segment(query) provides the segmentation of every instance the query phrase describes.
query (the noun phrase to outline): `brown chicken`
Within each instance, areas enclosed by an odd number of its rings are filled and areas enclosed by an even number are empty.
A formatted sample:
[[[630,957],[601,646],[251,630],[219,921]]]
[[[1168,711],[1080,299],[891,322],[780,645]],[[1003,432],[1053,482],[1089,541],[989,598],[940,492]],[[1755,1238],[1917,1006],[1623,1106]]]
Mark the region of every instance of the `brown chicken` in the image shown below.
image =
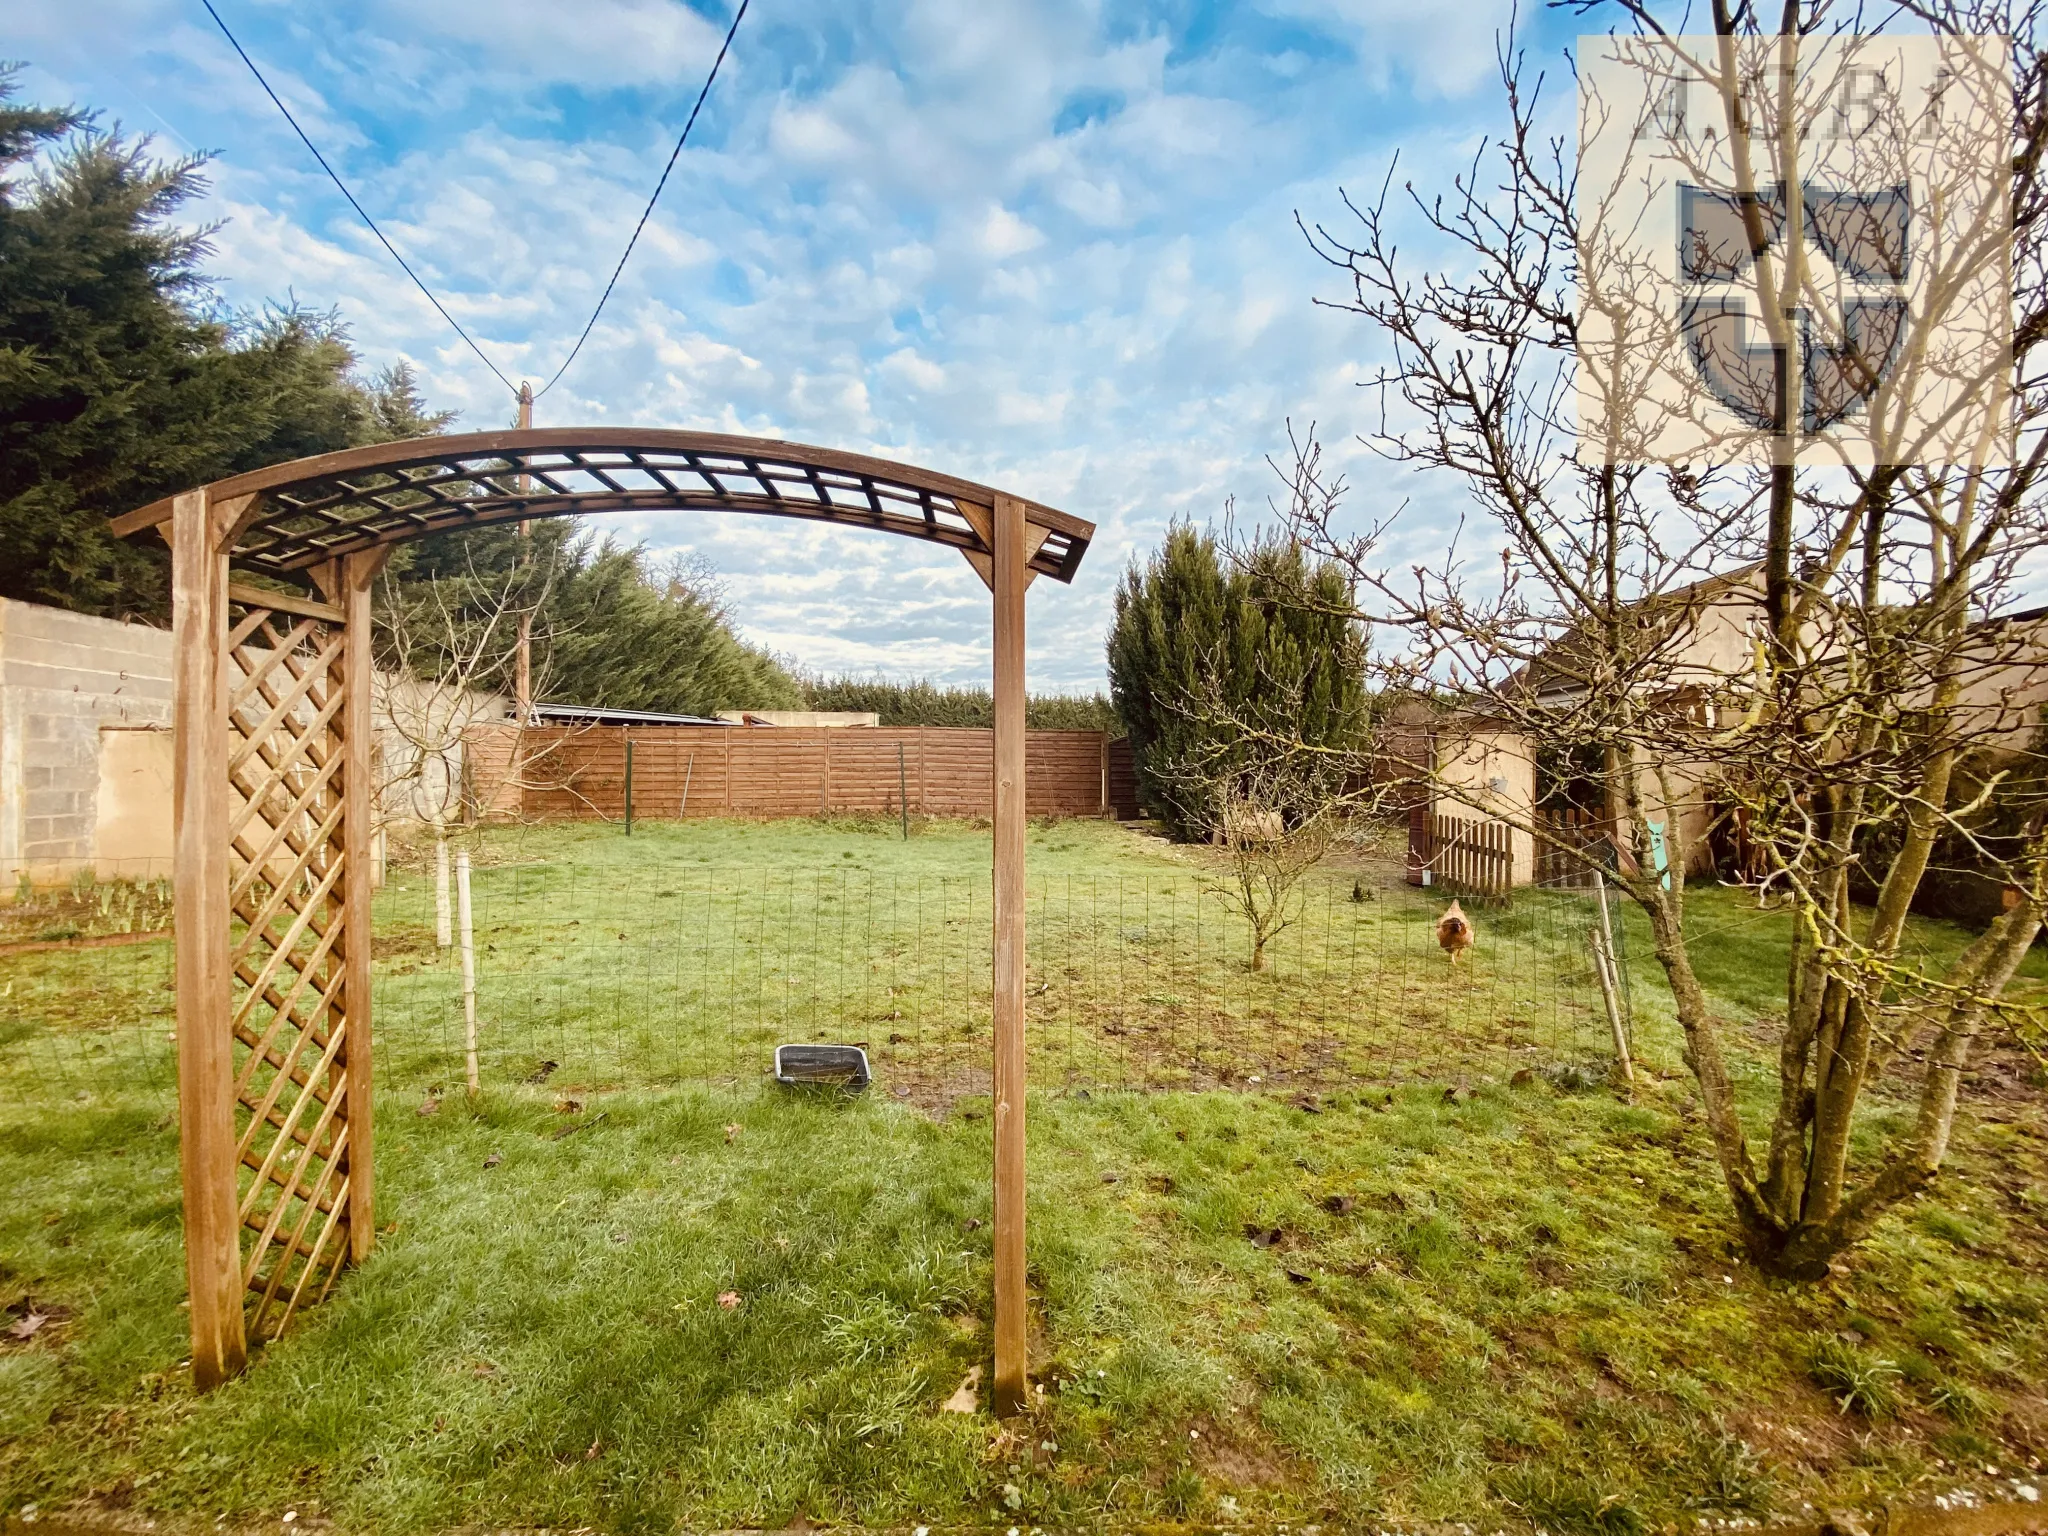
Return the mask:
[[[1446,951],[1454,966],[1460,953],[1474,945],[1475,931],[1470,919],[1465,916],[1458,901],[1454,900],[1436,923],[1436,938],[1441,948]]]

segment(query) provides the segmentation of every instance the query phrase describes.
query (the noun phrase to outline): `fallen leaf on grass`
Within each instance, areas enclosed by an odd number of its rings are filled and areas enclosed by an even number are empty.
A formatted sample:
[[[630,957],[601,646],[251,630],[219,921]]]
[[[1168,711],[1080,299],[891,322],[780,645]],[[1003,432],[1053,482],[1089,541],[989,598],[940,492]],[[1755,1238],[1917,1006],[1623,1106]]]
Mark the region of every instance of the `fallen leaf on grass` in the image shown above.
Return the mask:
[[[942,1406],[941,1411],[963,1414],[974,1414],[978,1407],[978,1390],[984,1370],[980,1364],[972,1365],[960,1384]]]
[[[735,1310],[741,1306],[742,1300],[740,1294],[735,1291],[726,1291],[719,1293],[717,1299],[718,1305],[722,1308],[728,1310]]]
[[[734,1143],[741,1134],[742,1128],[739,1124],[734,1123],[725,1125],[724,1132],[725,1142],[729,1145]]]
[[[14,1322],[7,1330],[8,1336],[13,1339],[23,1341],[31,1339],[51,1321],[50,1314],[32,1311]]]
[[[435,1098],[427,1098],[418,1106],[417,1114],[423,1117],[437,1114],[441,1106],[439,1100]]]
[[[601,1455],[603,1447],[600,1440],[594,1440],[584,1454],[584,1460],[595,1460]]]

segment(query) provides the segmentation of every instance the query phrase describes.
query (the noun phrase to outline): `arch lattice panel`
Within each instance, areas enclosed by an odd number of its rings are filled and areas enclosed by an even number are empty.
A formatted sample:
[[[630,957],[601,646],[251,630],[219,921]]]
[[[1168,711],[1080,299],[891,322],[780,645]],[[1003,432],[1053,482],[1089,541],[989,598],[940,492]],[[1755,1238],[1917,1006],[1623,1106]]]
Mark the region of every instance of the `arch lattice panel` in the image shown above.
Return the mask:
[[[345,633],[342,626],[245,606],[233,620],[226,648],[232,1003],[239,1209],[251,1339],[276,1338],[300,1306],[323,1299],[349,1252],[351,1122],[348,1099],[350,1055],[345,986],[350,938],[345,918]]]

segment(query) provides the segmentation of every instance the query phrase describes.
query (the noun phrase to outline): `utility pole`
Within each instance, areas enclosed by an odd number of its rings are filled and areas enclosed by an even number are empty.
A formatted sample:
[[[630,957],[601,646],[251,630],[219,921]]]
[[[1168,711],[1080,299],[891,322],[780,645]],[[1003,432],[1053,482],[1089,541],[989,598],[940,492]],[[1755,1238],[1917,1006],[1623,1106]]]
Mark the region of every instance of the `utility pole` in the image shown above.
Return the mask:
[[[527,607],[519,614],[515,684],[515,702],[518,724],[522,729],[533,722],[531,654],[532,612]],[[534,396],[529,382],[522,382],[518,398],[518,428],[523,431],[532,429]],[[530,493],[530,478],[522,472],[517,481],[521,495]],[[522,518],[517,527],[522,540],[530,537],[529,521]]]

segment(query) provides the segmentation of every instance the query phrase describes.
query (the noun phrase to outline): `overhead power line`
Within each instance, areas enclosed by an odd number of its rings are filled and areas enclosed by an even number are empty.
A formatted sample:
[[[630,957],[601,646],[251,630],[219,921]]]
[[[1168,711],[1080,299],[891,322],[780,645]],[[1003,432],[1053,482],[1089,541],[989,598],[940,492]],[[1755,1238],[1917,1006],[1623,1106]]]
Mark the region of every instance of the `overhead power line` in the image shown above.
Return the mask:
[[[612,293],[672,173],[751,1],[741,0],[716,57],[661,176],[591,317],[565,361],[538,393],[544,396],[566,372],[587,340]]]
[[[391,242],[301,126],[209,0],[199,0],[256,81],[355,212],[440,315],[510,392],[519,397],[521,392],[452,315]],[[533,398],[546,394],[564,376],[593,331],[679,159],[751,1],[741,1],[663,171],[592,314],[562,365]]]
[[[494,375],[516,396],[519,391],[453,316],[412,268],[345,184],[285,105],[209,0],[200,1],[256,80],[321,167],[365,224],[433,306]]]

